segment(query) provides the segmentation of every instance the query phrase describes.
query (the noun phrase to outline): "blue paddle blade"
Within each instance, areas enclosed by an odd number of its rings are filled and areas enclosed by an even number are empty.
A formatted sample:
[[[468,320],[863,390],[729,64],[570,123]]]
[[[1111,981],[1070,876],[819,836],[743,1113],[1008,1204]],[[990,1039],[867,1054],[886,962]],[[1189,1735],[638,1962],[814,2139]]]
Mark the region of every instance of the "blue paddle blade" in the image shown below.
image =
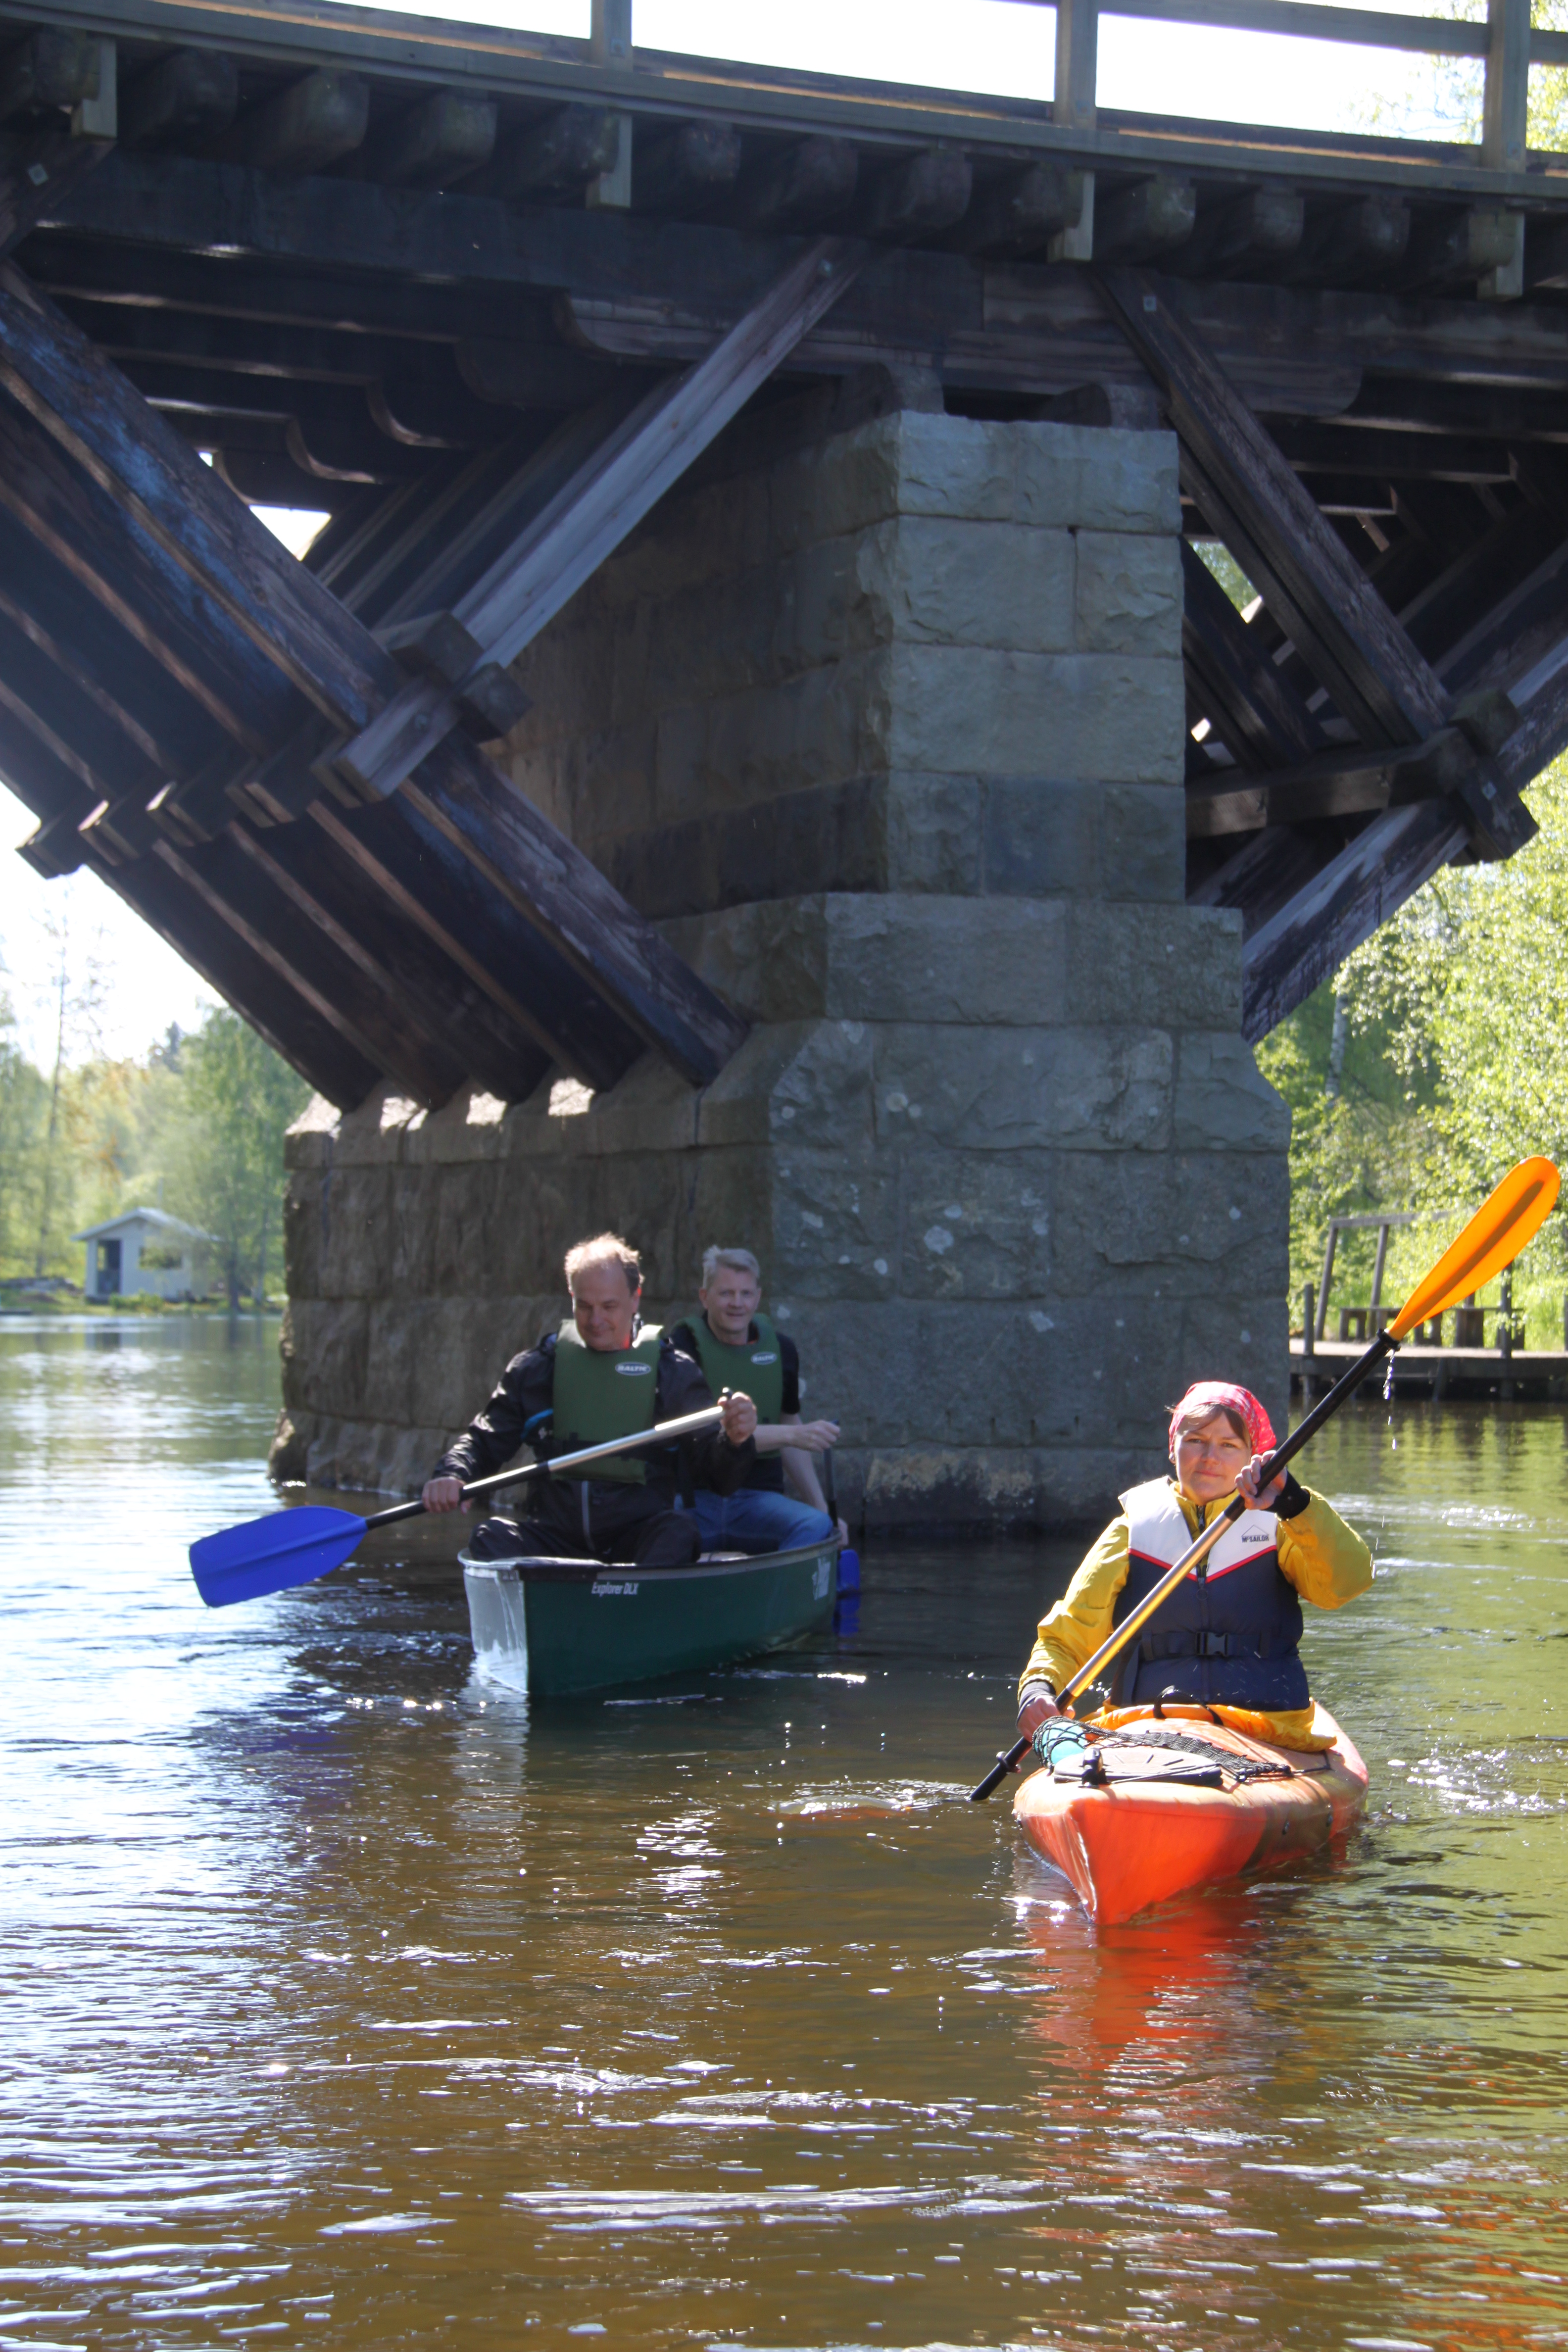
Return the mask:
[[[303,1506],[280,1511],[197,1540],[189,1549],[190,1566],[198,1591],[207,1607],[217,1608],[299,1586],[327,1574],[352,1556],[367,1527],[363,1517],[327,1507]]]

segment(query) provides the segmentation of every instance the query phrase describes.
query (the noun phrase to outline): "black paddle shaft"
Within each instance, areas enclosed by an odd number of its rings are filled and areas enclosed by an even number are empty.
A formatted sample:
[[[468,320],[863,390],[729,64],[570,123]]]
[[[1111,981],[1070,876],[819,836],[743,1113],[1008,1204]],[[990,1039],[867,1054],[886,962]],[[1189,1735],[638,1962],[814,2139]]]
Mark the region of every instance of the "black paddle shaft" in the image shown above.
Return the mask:
[[[1379,1361],[1395,1351],[1400,1343],[1386,1329],[1379,1332],[1363,1354],[1265,1461],[1257,1482],[1261,1492],[1356,1391]],[[1014,1772],[1033,1744],[1029,1738],[1020,1738],[1008,1751],[998,1751],[994,1765],[968,1794],[971,1802],[984,1802],[1010,1773]],[[1239,1518],[1247,1507],[1243,1496],[1237,1495],[1220,1516],[1220,1524]],[[1074,1695],[1071,1682],[1062,1695],[1065,1700]]]

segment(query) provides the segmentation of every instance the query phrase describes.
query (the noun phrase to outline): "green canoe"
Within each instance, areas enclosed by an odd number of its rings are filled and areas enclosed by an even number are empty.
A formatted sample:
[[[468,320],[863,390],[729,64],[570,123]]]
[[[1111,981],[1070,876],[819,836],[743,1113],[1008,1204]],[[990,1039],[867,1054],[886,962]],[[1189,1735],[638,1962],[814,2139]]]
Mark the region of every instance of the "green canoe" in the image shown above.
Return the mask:
[[[561,1696],[710,1668],[780,1646],[831,1623],[836,1598],[836,1538],[821,1544],[763,1556],[712,1555],[688,1568],[643,1570],[577,1559],[533,1558],[484,1563],[461,1555],[477,1667],[483,1675],[534,1696]]]

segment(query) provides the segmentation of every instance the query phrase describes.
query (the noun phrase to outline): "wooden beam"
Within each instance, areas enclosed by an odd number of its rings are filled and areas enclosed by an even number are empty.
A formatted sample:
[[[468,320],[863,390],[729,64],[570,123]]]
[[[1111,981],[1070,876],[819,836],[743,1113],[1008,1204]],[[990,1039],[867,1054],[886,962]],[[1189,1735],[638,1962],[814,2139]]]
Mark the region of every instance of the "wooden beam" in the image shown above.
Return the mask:
[[[1420,741],[1446,722],[1448,700],[1441,686],[1311,500],[1272,440],[1180,318],[1167,285],[1139,271],[1111,271],[1101,278],[1117,316],[1168,401],[1183,449],[1183,470],[1199,506],[1257,586],[1304,659],[1363,739],[1374,742]]]
[[[579,310],[598,302],[647,304],[650,289],[677,284],[710,339],[734,324],[799,248],[709,224],[663,222],[545,205],[519,215],[468,194],[388,193],[348,179],[289,182],[186,158],[116,153],[72,195],[68,210],[107,255],[134,244],[138,269],[179,271],[193,288],[204,277],[242,308],[261,301],[277,263],[281,298],[330,313],[349,295],[342,256],[355,255],[363,290],[360,324],[414,331],[494,331],[496,289],[517,295],[563,292]],[[1568,326],[1552,303],[1496,305],[1350,292],[1317,294],[1202,281],[1187,289],[1185,313],[1237,382],[1302,380],[1299,398],[1271,396],[1270,406],[1321,415],[1330,378],[1345,380],[1353,399],[1357,371],[1472,388],[1568,390]],[[1077,268],[989,264],[982,276],[962,255],[921,249],[879,252],[820,331],[800,346],[802,364],[859,336],[852,364],[941,342],[961,358],[962,381],[1007,386],[1023,365],[1043,370],[1059,347],[1071,374],[1041,391],[1092,379],[1119,344]],[[82,237],[50,234],[27,248],[44,272],[58,243],[80,283]],[[216,246],[231,249],[197,270],[190,254]]]
[[[167,562],[143,535],[125,528],[121,511],[100,482],[76,468],[36,418],[10,404],[0,409],[0,505],[46,551],[58,572],[87,591],[117,625],[230,740],[256,755],[265,751],[271,730],[293,731],[303,713],[300,703],[219,607],[179,567]],[[5,330],[0,322],[0,373]],[[0,315],[6,295],[0,288]]]
[[[1403,194],[1381,193],[1325,205],[1307,222],[1301,244],[1284,274],[1290,283],[1329,282],[1336,286],[1355,286],[1382,276],[1401,262],[1410,241],[1413,216]]]
[[[1531,58],[1531,0],[1488,0],[1488,41],[1482,125],[1482,158],[1490,169],[1521,173],[1524,167],[1526,155],[1529,66]]]
[[[398,667],[367,630],[267,532],[139,399],[124,377],[11,273],[0,284],[0,379],[73,464],[89,477],[105,507],[103,529],[111,542],[133,536],[152,548],[230,631],[239,631],[280,683],[337,729],[360,731],[398,691]],[[421,783],[426,807],[546,944],[643,1038],[699,1083],[713,1076],[744,1034],[741,1024],[582,856],[468,746],[443,745]],[[840,258],[812,253],[812,295],[801,287],[779,332],[834,291]],[[767,354],[767,335],[718,372],[731,394]],[[299,731],[298,715],[259,746],[266,751]],[[828,278],[816,275],[821,259],[833,264]]]
[[[1190,235],[1163,264],[1185,276],[1272,276],[1300,249],[1307,211],[1301,193],[1287,185],[1268,183],[1200,212]]]
[[[237,113],[239,99],[238,62],[232,54],[214,48],[189,48],[174,51],[132,82],[120,95],[120,137],[129,147],[160,147],[209,140],[229,130]]]
[[[536,1087],[552,1060],[552,1049],[509,1018],[484,991],[427,939],[423,927],[406,919],[384,891],[365,886],[369,877],[321,826],[279,825],[263,836],[241,822],[230,836],[311,923],[328,934],[343,955],[352,959],[403,1021],[423,1034],[476,1083],[508,1101],[522,1100]]]
[[[741,134],[733,124],[702,120],[680,125],[662,137],[656,136],[637,147],[634,169],[634,200],[638,210],[672,214],[698,213],[721,200],[738,180],[743,157]]]
[[[743,227],[768,234],[809,232],[842,218],[848,213],[857,193],[860,158],[851,140],[816,135],[795,142],[761,159],[751,172],[743,172],[737,192],[736,218]]]
[[[955,251],[1019,258],[1042,250],[1058,233],[1079,226],[1086,201],[1086,175],[1058,164],[1037,163],[1004,173],[976,192],[968,211],[946,239]]]
[[[0,123],[21,114],[69,112],[84,101],[99,98],[102,44],[89,33],[45,25],[29,33],[0,56]]]
[[[1376,815],[1312,880],[1247,940],[1243,952],[1243,1034],[1251,1044],[1265,1036],[1467,844],[1468,828],[1451,801],[1438,800]]]
[[[362,75],[323,68],[293,82],[247,111],[223,138],[220,148],[227,159],[271,173],[302,177],[316,175],[361,146],[369,122],[370,84]]]
[[[1229,784],[1220,775],[1188,783],[1187,837],[1208,838],[1335,817],[1358,815],[1441,798],[1473,785],[1484,794],[1485,765],[1458,728],[1447,728],[1425,744],[1373,755],[1363,751],[1328,753],[1295,769]]]
[[[613,1086],[637,1060],[645,1042],[613,1005],[579,985],[531,926],[520,935],[505,898],[478,881],[461,835],[449,824],[435,824],[400,798],[380,807],[346,812],[323,797],[309,807],[311,831],[324,834],[381,896],[487,999],[507,1028],[593,1088]]]
[[[449,89],[435,91],[370,135],[363,157],[366,177],[390,185],[436,189],[456,184],[478,173],[489,162],[497,140],[498,107],[494,99]]]
[[[558,109],[500,142],[493,160],[478,178],[476,192],[510,202],[526,196],[559,194],[582,187],[615,166],[619,152],[619,114],[601,107],[569,105]]]
[[[1326,745],[1325,732],[1272,658],[1263,641],[1243,620],[1198,553],[1184,541],[1182,549],[1184,589],[1183,635],[1184,658],[1206,715],[1242,768],[1260,773],[1308,759]]]
[[[602,444],[556,497],[452,609],[478,648],[473,669],[509,666],[710,443],[849,282],[862,257],[858,248],[825,239],[809,248],[707,358],[673,385],[650,394]],[[366,796],[383,797],[404,783],[432,747],[458,725],[457,694],[424,681],[405,688],[338,754],[338,772]]]
[[[1196,217],[1196,190],[1192,179],[1159,173],[1110,194],[1100,184],[1094,226],[1094,257],[1097,262],[1152,261],[1184,246],[1192,235]]]
[[[32,231],[37,221],[69,198],[70,194],[110,152],[110,142],[79,137],[61,129],[48,128],[0,138],[0,259]]]
[[[938,235],[954,226],[967,210],[972,192],[972,169],[967,155],[956,149],[931,148],[882,170],[868,184],[855,221],[859,235],[880,241],[898,241]]]
[[[1282,455],[1298,471],[1363,475],[1379,481],[1398,479],[1503,482],[1513,479],[1513,465],[1504,442],[1478,435],[1467,436],[1354,428],[1313,421],[1279,419],[1270,428]]]
[[[304,1001],[325,1025],[337,1033],[347,1048],[424,1105],[433,1108],[448,1099],[467,1075],[465,1063],[432,1040],[423,1025],[405,1019],[356,956],[350,955],[328,929],[306,917],[258,857],[252,857],[232,833],[204,845],[181,850],[166,840],[158,842],[153,855],[287,986]]]

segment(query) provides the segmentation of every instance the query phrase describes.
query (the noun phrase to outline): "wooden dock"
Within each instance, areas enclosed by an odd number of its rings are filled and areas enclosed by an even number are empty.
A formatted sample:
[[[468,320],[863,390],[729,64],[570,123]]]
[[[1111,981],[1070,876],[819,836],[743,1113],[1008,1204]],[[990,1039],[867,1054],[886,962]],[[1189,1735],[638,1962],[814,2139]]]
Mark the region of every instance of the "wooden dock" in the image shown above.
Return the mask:
[[[1496,1349],[1405,1345],[1392,1359],[1394,1389],[1397,1396],[1514,1402],[1568,1402],[1568,1352],[1521,1349],[1506,1357]],[[1361,1344],[1319,1339],[1309,1355],[1300,1336],[1289,1340],[1291,1390],[1311,1397],[1323,1392],[1364,1352]],[[1363,1392],[1374,1394],[1382,1391],[1387,1369],[1386,1361],[1368,1375]]]

